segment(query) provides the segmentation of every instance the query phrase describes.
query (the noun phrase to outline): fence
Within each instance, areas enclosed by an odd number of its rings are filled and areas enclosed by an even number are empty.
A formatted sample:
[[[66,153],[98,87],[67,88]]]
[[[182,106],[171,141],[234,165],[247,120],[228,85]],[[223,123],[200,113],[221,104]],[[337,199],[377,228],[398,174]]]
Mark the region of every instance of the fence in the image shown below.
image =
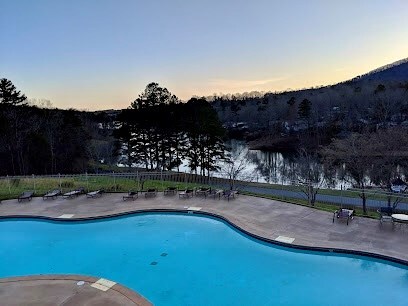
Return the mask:
[[[15,198],[25,190],[33,190],[36,195],[42,195],[52,189],[60,189],[64,192],[83,187],[88,191],[102,188],[108,192],[126,192],[130,190],[145,190],[149,188],[155,188],[162,190],[169,186],[174,186],[181,189],[203,186],[209,186],[220,189],[228,189],[232,186],[245,193],[263,196],[278,200],[293,202],[310,205],[307,186],[294,182],[290,185],[237,181],[232,182],[228,179],[213,176],[209,177],[187,173],[162,171],[156,172],[111,173],[103,174],[51,175],[34,176],[14,176],[0,177],[0,199]],[[385,192],[381,190],[348,190],[320,189],[316,197],[316,205],[325,206],[329,209],[333,209],[333,205],[348,208],[362,208],[362,200],[360,196],[365,192],[367,211],[376,211],[380,206],[395,205],[397,210],[408,211],[408,194]]]

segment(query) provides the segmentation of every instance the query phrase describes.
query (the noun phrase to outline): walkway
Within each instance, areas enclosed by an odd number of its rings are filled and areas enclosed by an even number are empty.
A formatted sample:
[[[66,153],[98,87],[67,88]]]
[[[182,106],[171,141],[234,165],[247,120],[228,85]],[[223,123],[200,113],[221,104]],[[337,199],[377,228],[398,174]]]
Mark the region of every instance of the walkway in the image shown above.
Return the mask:
[[[239,187],[241,190],[261,195],[270,195],[279,198],[287,198],[300,199],[307,200],[306,196],[300,191],[298,192],[289,190],[281,189],[277,189],[272,187],[264,186],[266,187],[249,185],[250,186],[245,186]],[[318,202],[358,207],[362,207],[362,202],[361,198],[357,197],[357,192],[356,197],[352,197],[333,195],[317,194],[316,199]],[[382,206],[388,206],[387,201],[383,200],[376,200],[370,199],[368,194],[368,198],[366,202],[367,207],[373,209],[377,209]],[[401,202],[397,205],[398,210],[408,211],[408,203]]]

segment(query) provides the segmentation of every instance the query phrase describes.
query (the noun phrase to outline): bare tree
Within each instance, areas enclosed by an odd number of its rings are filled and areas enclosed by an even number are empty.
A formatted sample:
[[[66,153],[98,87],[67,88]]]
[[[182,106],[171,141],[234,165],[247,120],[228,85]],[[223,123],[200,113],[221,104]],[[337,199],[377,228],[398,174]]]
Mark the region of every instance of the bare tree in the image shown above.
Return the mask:
[[[369,134],[352,134],[348,139],[337,139],[328,147],[323,150],[326,165],[329,167],[335,166],[340,168],[340,175],[342,179],[351,183],[352,185],[360,190],[359,196],[361,197],[363,206],[363,212],[366,213],[367,187],[370,182],[369,172],[372,167],[373,149],[373,143],[370,141]]]
[[[285,176],[296,184],[307,199],[309,205],[314,206],[315,204],[317,195],[319,191],[324,185],[326,181],[326,176],[322,165],[319,161],[317,154],[310,152],[303,148],[298,150],[298,152],[294,160],[293,166],[286,173],[282,172]]]
[[[248,184],[253,180],[254,176],[254,172],[249,170],[248,166],[250,162],[248,158],[248,150],[246,147],[242,147],[237,150],[231,150],[227,155],[224,163],[220,167],[219,173],[223,176],[228,178],[229,182],[229,188],[232,190],[237,188],[237,182],[240,182],[242,187],[242,184]]]
[[[400,193],[395,193],[392,189],[392,182],[396,179],[402,177],[404,170],[408,168],[408,162],[407,158],[408,152],[408,138],[406,130],[399,127],[385,130],[381,130],[370,136],[370,142],[377,147],[373,152],[376,156],[372,158],[373,166],[370,172],[370,177],[373,183],[380,186],[383,190],[387,192],[387,196],[388,206],[395,208],[403,199]]]

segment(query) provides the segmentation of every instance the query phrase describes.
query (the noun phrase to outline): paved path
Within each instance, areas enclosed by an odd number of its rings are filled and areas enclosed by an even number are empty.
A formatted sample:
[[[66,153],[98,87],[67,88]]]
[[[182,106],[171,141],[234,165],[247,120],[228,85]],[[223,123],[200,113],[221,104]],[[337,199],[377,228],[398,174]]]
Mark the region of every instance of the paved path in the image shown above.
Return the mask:
[[[57,218],[63,215],[75,218],[86,218],[144,210],[160,209],[173,210],[186,210],[186,207],[199,207],[202,211],[223,216],[236,225],[253,234],[274,240],[281,236],[294,239],[292,244],[296,245],[360,251],[383,255],[408,262],[408,225],[399,225],[385,224],[380,227],[379,220],[355,217],[348,226],[341,220],[337,220],[333,223],[333,214],[315,209],[287,203],[254,197],[241,195],[233,200],[201,198],[181,199],[177,196],[164,196],[160,193],[157,197],[146,199],[142,196],[134,201],[122,201],[122,194],[105,194],[102,198],[88,199],[84,196],[65,200],[61,198],[54,200],[43,201],[42,198],[34,198],[29,202],[18,203],[17,200],[8,200],[0,204],[0,216],[44,216]],[[78,290],[73,283],[58,283],[44,281],[32,284],[30,295],[26,286],[15,286],[8,284],[6,288],[4,280],[0,284],[0,301],[15,301],[15,305],[63,305],[57,301],[72,296]],[[89,297],[87,305],[106,305],[106,303],[92,303],[95,293],[89,288],[82,291],[83,295],[76,296],[84,301]],[[40,296],[46,286],[50,299],[48,304],[43,300],[38,303],[31,303],[32,296]],[[96,299],[103,298],[98,293]],[[108,305],[116,305],[109,302]]]
[[[299,192],[274,188],[258,186],[242,186],[241,190],[257,194],[272,195],[276,197],[302,199],[307,200],[307,198],[300,190]],[[362,207],[362,202],[361,198],[344,197],[333,195],[318,194],[316,198],[317,201],[334,204],[358,207]],[[377,209],[382,206],[388,206],[388,201],[367,199],[366,205],[370,208]],[[399,203],[397,207],[400,210],[408,211],[408,203]]]

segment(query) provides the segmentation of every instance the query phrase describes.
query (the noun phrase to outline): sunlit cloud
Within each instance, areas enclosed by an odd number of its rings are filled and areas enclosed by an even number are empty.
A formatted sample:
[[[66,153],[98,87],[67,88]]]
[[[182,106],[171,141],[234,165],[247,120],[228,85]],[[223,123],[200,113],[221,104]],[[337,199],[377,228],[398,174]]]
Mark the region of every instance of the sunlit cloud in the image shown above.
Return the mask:
[[[283,81],[288,79],[287,75],[280,77],[266,79],[254,80],[248,80],[226,79],[211,79],[209,82],[209,86],[213,88],[218,88],[224,90],[240,90],[255,89],[262,88],[267,85],[278,82]]]
[[[336,72],[341,72],[350,71],[350,67],[340,67],[333,70]]]

